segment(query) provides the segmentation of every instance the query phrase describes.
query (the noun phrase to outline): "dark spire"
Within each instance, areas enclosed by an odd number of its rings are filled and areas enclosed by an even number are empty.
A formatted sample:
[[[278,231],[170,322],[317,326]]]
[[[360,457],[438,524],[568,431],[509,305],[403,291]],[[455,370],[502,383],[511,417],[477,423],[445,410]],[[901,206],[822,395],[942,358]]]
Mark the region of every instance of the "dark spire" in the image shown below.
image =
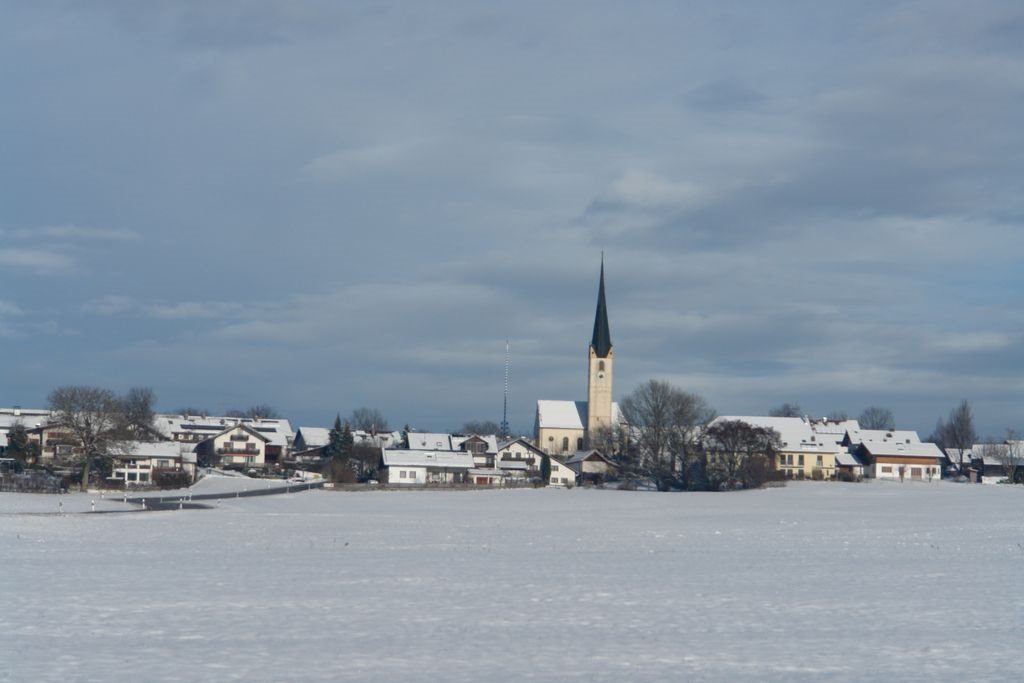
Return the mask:
[[[602,255],[598,300],[591,344],[596,356],[600,358],[606,358],[612,347],[609,328],[605,296],[603,254]]]

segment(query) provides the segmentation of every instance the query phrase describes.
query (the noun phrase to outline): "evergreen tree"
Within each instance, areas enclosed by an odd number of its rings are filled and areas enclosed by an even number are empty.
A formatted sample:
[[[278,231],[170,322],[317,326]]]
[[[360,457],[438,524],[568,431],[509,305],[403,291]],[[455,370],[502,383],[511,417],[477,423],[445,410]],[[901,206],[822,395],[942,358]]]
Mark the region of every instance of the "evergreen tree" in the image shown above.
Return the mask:
[[[24,464],[38,455],[39,448],[37,443],[29,439],[28,433],[24,426],[21,422],[16,422],[10,429],[8,433],[8,440],[7,455]]]
[[[546,486],[550,483],[551,471],[551,460],[549,455],[545,453],[541,458],[540,473],[541,473],[542,485]]]
[[[339,413],[329,433],[329,441],[324,450],[324,455],[327,459],[339,461],[344,457],[343,438],[343,431]]]
[[[345,421],[340,437],[340,458],[343,462],[347,462],[352,458],[354,447],[354,438],[349,423]]]

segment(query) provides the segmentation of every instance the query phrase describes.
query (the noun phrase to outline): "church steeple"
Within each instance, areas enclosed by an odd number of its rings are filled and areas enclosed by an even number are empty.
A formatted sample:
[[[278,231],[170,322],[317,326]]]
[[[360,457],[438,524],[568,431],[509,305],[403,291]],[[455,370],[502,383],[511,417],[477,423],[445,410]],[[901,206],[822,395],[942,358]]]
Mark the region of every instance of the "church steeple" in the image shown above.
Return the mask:
[[[602,254],[598,299],[591,344],[595,357],[606,359],[612,347],[610,335],[605,294],[603,256]]]
[[[605,294],[603,254],[602,255],[597,307],[591,343],[588,352],[588,379],[586,436],[588,443],[598,429],[613,427],[612,379],[615,351],[611,343]]]

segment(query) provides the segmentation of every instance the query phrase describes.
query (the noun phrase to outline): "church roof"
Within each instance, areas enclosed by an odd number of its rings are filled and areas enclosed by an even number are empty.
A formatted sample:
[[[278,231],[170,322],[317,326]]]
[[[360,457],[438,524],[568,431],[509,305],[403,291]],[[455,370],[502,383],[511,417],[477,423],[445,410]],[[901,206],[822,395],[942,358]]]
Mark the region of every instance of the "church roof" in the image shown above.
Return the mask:
[[[609,328],[605,293],[603,259],[602,258],[597,306],[591,344],[595,354],[599,358],[606,358],[612,347]]]
[[[584,430],[587,421],[588,401],[548,400],[537,400],[537,428],[551,428]],[[612,419],[614,424],[622,424],[622,418],[618,402],[612,402]]]
[[[587,419],[588,403],[584,401],[552,400],[539,400],[537,406],[537,420],[539,428],[558,428],[583,430]]]

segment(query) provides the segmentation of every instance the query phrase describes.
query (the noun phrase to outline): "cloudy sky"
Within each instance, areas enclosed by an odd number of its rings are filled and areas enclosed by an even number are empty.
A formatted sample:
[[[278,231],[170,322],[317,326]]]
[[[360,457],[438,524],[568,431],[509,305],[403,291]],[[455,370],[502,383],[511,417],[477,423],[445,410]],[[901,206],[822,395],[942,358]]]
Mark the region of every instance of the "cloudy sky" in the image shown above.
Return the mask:
[[[470,419],[501,420],[505,340],[511,343],[510,422],[517,431],[530,430],[537,398],[582,398],[601,251],[605,257],[618,398],[650,377],[705,395],[721,414],[757,414],[788,400],[814,415],[888,405],[901,426],[927,432],[962,397],[972,401],[983,434],[1024,427],[1024,271],[1020,266],[1024,234],[1024,6],[1017,2],[564,2],[84,2],[41,1],[0,5],[0,349],[0,405],[43,406],[52,387],[73,383],[153,387],[163,411],[193,405],[213,412],[267,402],[299,424],[323,424],[362,405],[380,408],[393,424],[445,430]]]

